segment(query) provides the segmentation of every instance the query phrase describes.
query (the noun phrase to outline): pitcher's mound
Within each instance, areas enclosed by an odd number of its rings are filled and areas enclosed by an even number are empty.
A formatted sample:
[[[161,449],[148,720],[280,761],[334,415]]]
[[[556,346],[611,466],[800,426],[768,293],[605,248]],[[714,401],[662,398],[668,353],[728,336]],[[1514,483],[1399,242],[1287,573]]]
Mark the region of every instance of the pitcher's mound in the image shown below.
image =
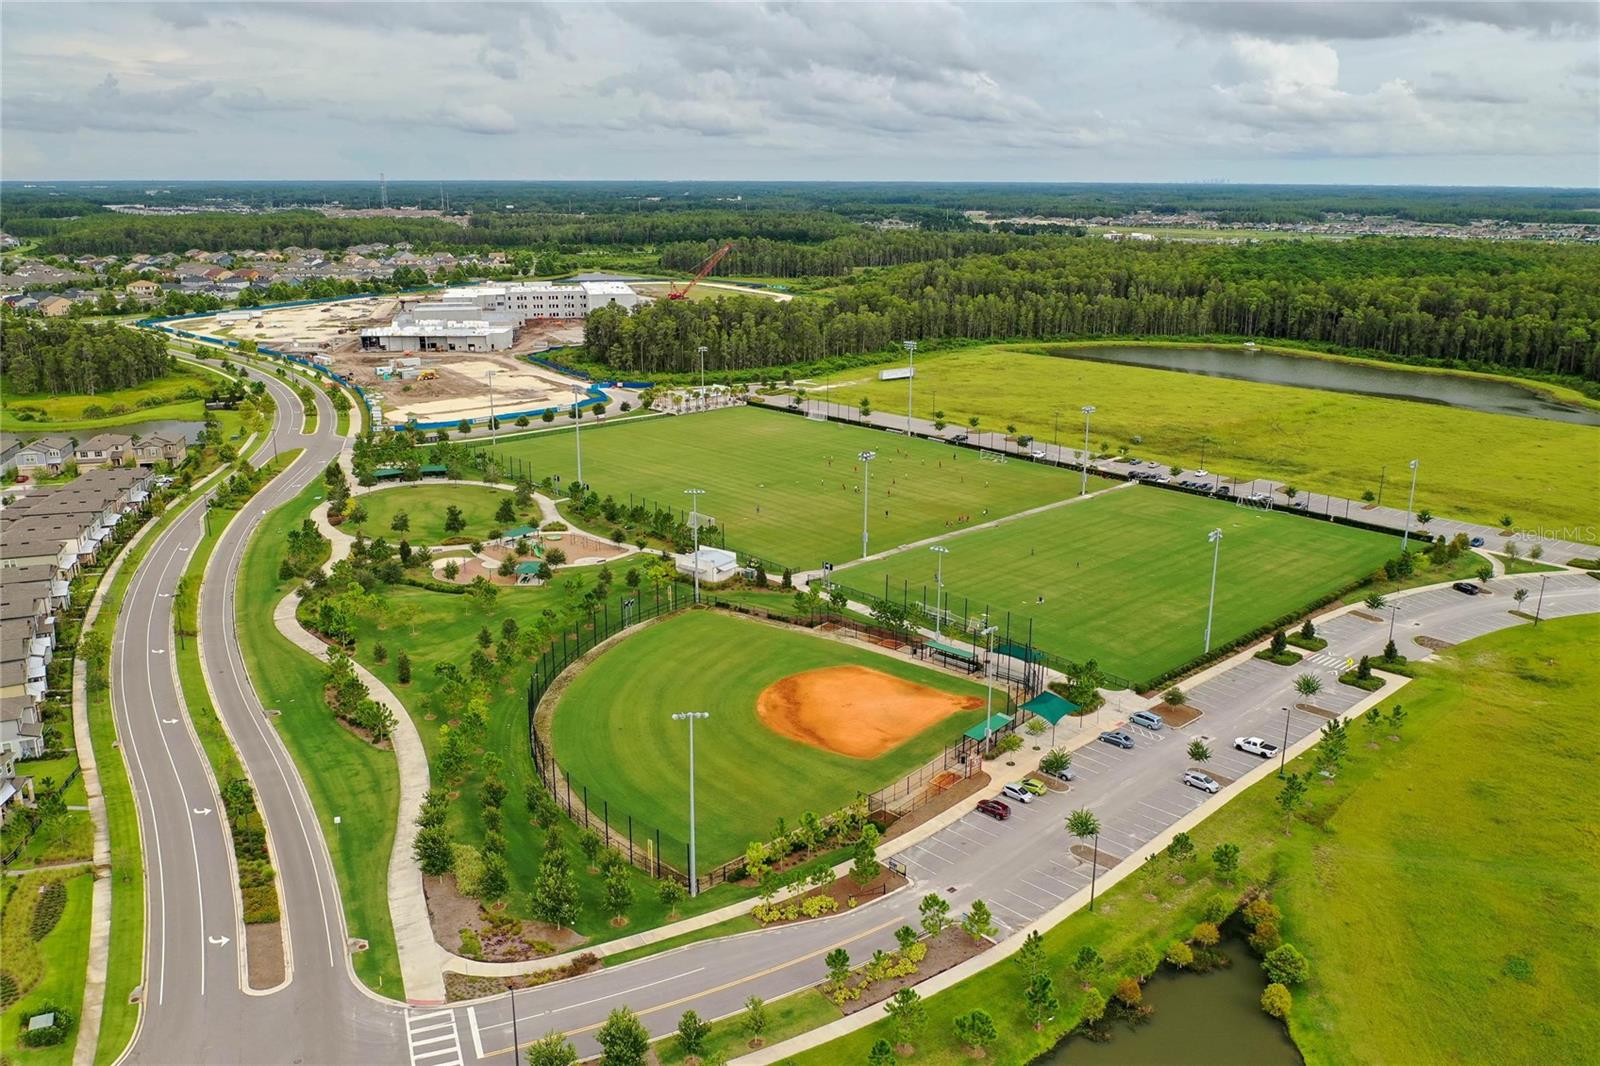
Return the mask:
[[[981,697],[955,695],[860,666],[826,667],[791,675],[767,687],[758,697],[757,710],[762,722],[779,734],[836,754],[865,759],[876,758],[950,715],[983,706]]]

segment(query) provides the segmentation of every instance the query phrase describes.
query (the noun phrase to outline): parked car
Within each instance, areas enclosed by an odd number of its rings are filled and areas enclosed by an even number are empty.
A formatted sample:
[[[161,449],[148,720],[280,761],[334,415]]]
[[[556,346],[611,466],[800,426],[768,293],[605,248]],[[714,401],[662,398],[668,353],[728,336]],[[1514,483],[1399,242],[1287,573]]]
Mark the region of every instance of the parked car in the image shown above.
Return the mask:
[[[1222,497],[1231,497],[1233,494],[1231,487],[1219,485],[1215,490],[1215,495]]]
[[[1162,718],[1153,712],[1141,710],[1130,714],[1129,723],[1154,731],[1158,731],[1164,728],[1165,724]]]
[[[1020,783],[1008,783],[1002,787],[1002,794],[1008,798],[1025,804],[1031,802],[1034,794]]]
[[[1278,746],[1259,737],[1235,738],[1234,748],[1245,753],[1257,755],[1264,759],[1270,758],[1278,753]]]
[[[1474,596],[1478,595],[1480,591],[1479,587],[1471,582],[1465,581],[1458,581],[1452,585],[1455,590],[1464,594]]]
[[[1182,780],[1185,785],[1199,789],[1210,794],[1216,794],[1220,789],[1220,784],[1209,775],[1197,770],[1188,770],[1183,775]]]
[[[1075,780],[1075,774],[1070,765],[1049,774],[1062,781],[1069,782]]]
[[[1047,794],[1048,788],[1044,783],[1034,778],[1028,778],[1021,782],[1022,786],[1035,796],[1043,796]]]
[[[1209,476],[1209,471],[1202,469],[1192,471],[1193,476],[1197,478],[1204,478]]]
[[[959,443],[966,443],[969,439],[969,434],[962,432],[954,434],[950,439],[952,442]]]
[[[1289,505],[1290,509],[1301,510],[1306,510],[1308,507],[1308,501],[1304,500],[1294,500]]]
[[[976,806],[976,810],[999,821],[1003,821],[1009,818],[1011,813],[1010,808],[1006,803],[995,799],[982,799]]]
[[[1469,543],[1471,547],[1475,548],[1484,546],[1485,542],[1484,538],[1480,537],[1474,537],[1470,539]]]
[[[1043,460],[1047,457],[1045,451],[1041,449],[1033,449],[1030,454],[1033,459],[1039,460]]]
[[[1134,739],[1129,733],[1118,730],[1100,732],[1098,739],[1103,742],[1125,749],[1132,749],[1134,745]]]

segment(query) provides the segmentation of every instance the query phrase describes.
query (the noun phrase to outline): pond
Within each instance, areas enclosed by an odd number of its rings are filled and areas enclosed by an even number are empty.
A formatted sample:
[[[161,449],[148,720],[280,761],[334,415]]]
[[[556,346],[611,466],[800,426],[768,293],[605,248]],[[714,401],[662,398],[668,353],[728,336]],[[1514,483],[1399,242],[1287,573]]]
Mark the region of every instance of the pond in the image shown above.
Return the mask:
[[[123,433],[141,438],[158,433],[165,435],[182,435],[191,443],[195,442],[205,425],[202,421],[170,419],[159,419],[120,424],[98,432],[108,432]],[[93,434],[89,431],[77,431],[84,439]]]
[[[1169,1066],[1178,1062],[1190,1066],[1248,1064],[1252,1066],[1302,1066],[1303,1060],[1283,1025],[1260,1010],[1259,999],[1266,982],[1258,962],[1241,936],[1231,935],[1217,946],[1233,960],[1233,966],[1201,975],[1174,972],[1165,966],[1145,984],[1144,999],[1155,1012],[1142,1024],[1111,1023],[1112,1040],[1102,1043],[1071,1036],[1035,1062],[1036,1066]]]
[[[1061,348],[1053,351],[1071,358],[1185,372],[1207,376],[1441,404],[1484,412],[1600,426],[1600,411],[1559,402],[1510,380],[1492,380],[1449,374],[1422,373],[1378,364],[1313,358],[1231,348],[1165,348],[1134,346],[1112,346],[1081,349]]]

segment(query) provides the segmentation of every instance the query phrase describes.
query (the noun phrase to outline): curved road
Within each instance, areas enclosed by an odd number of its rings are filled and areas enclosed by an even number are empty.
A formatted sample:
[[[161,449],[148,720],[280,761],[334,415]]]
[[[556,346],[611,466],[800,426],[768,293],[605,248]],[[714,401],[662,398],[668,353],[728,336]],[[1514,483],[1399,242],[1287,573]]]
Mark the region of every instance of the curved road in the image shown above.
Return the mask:
[[[1253,733],[1293,744],[1319,730],[1326,718],[1293,710],[1293,673],[1241,655],[1191,681],[1190,702],[1205,714],[1182,730],[1140,734],[1133,752],[1093,744],[1078,749],[1072,792],[1041,797],[1002,825],[970,813],[898,854],[915,885],[883,901],[824,920],[709,941],[517,994],[514,1025],[508,997],[448,1007],[410,1007],[379,1000],[359,985],[349,965],[342,908],[321,830],[295,768],[256,698],[234,639],[233,578],[250,534],[266,512],[293,497],[340,451],[331,406],[318,390],[318,433],[302,435],[299,397],[276,379],[263,375],[279,405],[273,432],[280,448],[304,447],[305,453],[242,511],[215,548],[201,605],[206,669],[213,694],[256,787],[280,880],[290,961],[287,983],[265,994],[245,992],[239,902],[216,790],[177,689],[172,667],[171,593],[202,527],[198,511],[178,521],[158,539],[133,579],[118,625],[112,664],[114,710],[139,806],[149,878],[145,1010],[128,1060],[143,1063],[406,1063],[423,1066],[514,1060],[513,1049],[555,1028],[571,1034],[583,1054],[594,1053],[593,1031],[612,1008],[628,1004],[657,1036],[669,1032],[685,1008],[711,1018],[733,1013],[751,993],[770,999],[815,983],[824,976],[823,954],[842,944],[857,961],[894,944],[893,929],[916,920],[917,900],[938,891],[958,913],[977,897],[991,904],[1005,936],[1064,906],[1089,882],[1089,863],[1071,852],[1061,824],[1069,808],[1092,805],[1104,824],[1102,867],[1139,856],[1178,822],[1219,801],[1179,785],[1188,739],[1214,741],[1213,773],[1234,780],[1268,768],[1229,749],[1231,737]],[[1511,588],[1541,586],[1531,576],[1495,580],[1495,595],[1467,597],[1445,588],[1400,595],[1396,639],[1406,655],[1427,654],[1412,638],[1423,636],[1454,643],[1520,622],[1508,613]],[[1389,626],[1350,612],[1318,622],[1330,648],[1305,663],[1326,678],[1318,704],[1326,712],[1347,713],[1365,694],[1333,682],[1345,658],[1380,652]],[[1600,585],[1585,574],[1551,574],[1542,604],[1545,617],[1600,611]]]

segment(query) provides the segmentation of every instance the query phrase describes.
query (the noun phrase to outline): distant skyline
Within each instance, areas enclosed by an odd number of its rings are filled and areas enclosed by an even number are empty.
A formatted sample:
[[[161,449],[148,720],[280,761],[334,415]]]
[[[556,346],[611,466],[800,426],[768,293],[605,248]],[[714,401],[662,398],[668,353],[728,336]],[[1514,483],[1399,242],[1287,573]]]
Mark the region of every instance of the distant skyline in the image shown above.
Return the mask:
[[[6,181],[243,179],[446,180],[739,180],[1123,182],[1600,186],[1600,6],[1587,3],[1366,3],[894,4],[62,4],[8,1],[0,10],[0,174]]]

